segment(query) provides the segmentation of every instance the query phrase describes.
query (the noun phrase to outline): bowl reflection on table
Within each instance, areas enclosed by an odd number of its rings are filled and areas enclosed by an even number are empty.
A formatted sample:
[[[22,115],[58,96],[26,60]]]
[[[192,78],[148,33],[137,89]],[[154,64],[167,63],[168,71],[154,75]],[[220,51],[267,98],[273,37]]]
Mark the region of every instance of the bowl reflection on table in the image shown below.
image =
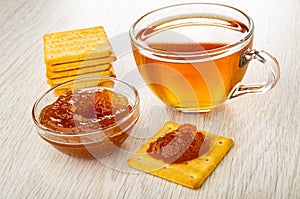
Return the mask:
[[[64,153],[75,157],[84,158],[99,158],[119,148],[121,145],[127,138],[139,117],[139,96],[137,90],[132,86],[118,79],[109,77],[87,77],[89,78],[78,79],[64,83],[51,89],[41,96],[35,103],[32,110],[32,115],[38,134],[55,148]],[[115,110],[115,115],[105,115],[103,120],[98,114],[96,123],[93,118],[84,118],[84,120],[89,119],[94,122],[92,126],[89,130],[85,131],[72,132],[72,129],[85,129],[86,124],[81,122],[81,120],[76,122],[74,118],[81,118],[82,115],[78,116],[76,112],[76,99],[71,98],[70,104],[72,104],[70,110],[74,110],[72,117],[75,127],[69,129],[67,128],[60,128],[61,125],[55,126],[58,128],[52,128],[53,122],[42,123],[46,108],[58,101],[58,97],[66,96],[68,93],[83,92],[104,91],[103,90],[125,97],[130,109],[117,117],[118,110]],[[87,104],[95,103],[95,107],[97,106],[95,100],[91,100],[88,98]],[[111,96],[109,104],[118,103]],[[99,122],[109,120],[109,123],[104,124]],[[78,100],[78,104],[82,104],[82,101]]]

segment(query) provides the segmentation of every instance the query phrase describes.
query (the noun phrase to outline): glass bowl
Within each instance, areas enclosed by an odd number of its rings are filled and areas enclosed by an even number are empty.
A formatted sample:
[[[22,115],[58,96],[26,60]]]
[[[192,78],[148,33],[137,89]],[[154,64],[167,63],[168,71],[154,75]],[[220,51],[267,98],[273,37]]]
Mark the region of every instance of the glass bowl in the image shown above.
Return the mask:
[[[116,78],[106,77],[90,77],[69,81],[52,88],[42,95],[35,103],[32,110],[32,117],[39,135],[47,142],[61,152],[75,157],[84,158],[99,158],[110,153],[115,150],[120,148],[122,144],[127,138],[138,119],[140,114],[139,109],[139,96],[137,90],[132,86]],[[103,104],[102,101],[94,96],[100,96],[94,92],[102,92],[106,100]],[[56,101],[59,99],[66,99],[68,95],[68,105]],[[56,114],[60,114],[59,119],[52,117],[49,110]],[[83,94],[90,93],[90,97],[78,97],[78,93]],[[121,114],[117,107],[124,107],[129,107]],[[65,118],[68,118],[67,122],[63,123]],[[65,125],[71,121],[72,125]],[[106,109],[111,107],[110,112]]]

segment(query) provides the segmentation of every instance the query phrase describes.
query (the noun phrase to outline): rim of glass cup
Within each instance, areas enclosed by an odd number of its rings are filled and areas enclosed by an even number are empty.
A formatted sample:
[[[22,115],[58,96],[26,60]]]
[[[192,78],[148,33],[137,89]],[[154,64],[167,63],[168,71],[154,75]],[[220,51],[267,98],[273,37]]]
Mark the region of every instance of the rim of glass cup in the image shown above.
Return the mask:
[[[63,137],[86,136],[95,134],[112,129],[127,121],[132,115],[134,113],[138,110],[140,102],[139,96],[138,92],[135,87],[119,79],[111,77],[101,76],[92,76],[90,77],[80,78],[73,80],[67,81],[52,88],[48,90],[36,100],[33,106],[32,111],[32,118],[36,126],[40,129],[47,132],[48,135]],[[39,116],[40,112],[36,115],[35,111],[37,107],[41,101],[44,97],[55,89],[70,83],[75,82],[86,80],[90,80],[88,79],[104,79],[109,80],[120,83],[127,86],[133,93],[135,98],[134,99],[134,103],[131,110],[128,114],[128,115],[119,120],[115,123],[104,128],[103,128],[93,131],[85,133],[71,134],[63,134],[63,132],[53,130],[42,125],[37,118]],[[133,123],[135,123],[139,116],[138,115],[137,119],[132,122],[128,127],[129,128],[131,127]],[[115,136],[119,134],[120,133],[117,133],[112,136]]]
[[[241,14],[248,20],[249,26],[249,31],[241,38],[243,39],[237,40],[237,41],[221,47],[200,52],[180,52],[180,55],[187,56],[197,56],[201,57],[202,56],[207,57],[211,55],[218,54],[229,49],[231,49],[245,42],[253,35],[254,29],[254,23],[252,19],[252,18],[242,11],[234,7],[223,4],[213,3],[181,3],[183,4],[178,4],[162,7],[151,11],[145,14],[133,23],[129,30],[129,35],[132,42],[139,47],[145,50],[150,51],[157,54],[164,55],[173,55],[174,57],[174,52],[171,52],[157,49],[149,47],[150,46],[145,45],[145,43],[140,41],[141,40],[136,39],[135,28],[139,23],[141,21],[146,17],[159,11],[160,11],[172,8],[184,6],[200,5],[209,6],[215,6],[217,7],[229,9],[229,10],[237,12]],[[143,27],[146,28],[148,27]]]

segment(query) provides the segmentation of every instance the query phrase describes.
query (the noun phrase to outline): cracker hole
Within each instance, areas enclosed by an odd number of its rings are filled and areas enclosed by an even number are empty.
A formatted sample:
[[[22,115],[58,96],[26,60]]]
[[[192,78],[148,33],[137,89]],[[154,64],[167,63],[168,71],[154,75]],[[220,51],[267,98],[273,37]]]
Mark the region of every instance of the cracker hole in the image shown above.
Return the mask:
[[[209,161],[211,159],[207,158],[206,157],[205,161]]]
[[[223,144],[223,141],[219,141],[219,144]]]
[[[163,169],[167,169],[167,166],[163,166]]]
[[[188,165],[188,162],[183,163],[186,165]]]
[[[196,177],[192,175],[189,177],[194,178]]]

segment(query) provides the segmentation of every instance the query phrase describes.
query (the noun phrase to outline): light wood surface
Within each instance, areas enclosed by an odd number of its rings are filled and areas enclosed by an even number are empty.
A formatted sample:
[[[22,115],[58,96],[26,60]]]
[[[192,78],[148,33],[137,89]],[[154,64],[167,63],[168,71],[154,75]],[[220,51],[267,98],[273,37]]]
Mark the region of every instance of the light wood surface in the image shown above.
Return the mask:
[[[243,10],[254,19],[255,28],[254,48],[267,50],[277,58],[281,66],[281,79],[274,89],[264,94],[244,96],[229,101],[223,106],[213,112],[204,114],[184,114],[172,111],[161,104],[137,76],[137,72],[133,61],[128,38],[128,30],[133,21],[148,11],[166,5],[185,2],[186,1],[166,0],[143,1],[135,0],[122,1],[112,0],[108,1],[50,0],[0,0],[0,7],[0,122],[0,198],[300,198],[300,159],[299,155],[300,135],[300,104],[299,100],[300,86],[300,52],[300,36],[299,32],[300,22],[300,0],[291,0],[215,1],[228,4]],[[131,138],[141,142],[151,135],[167,121],[194,123],[201,129],[234,139],[235,144],[213,173],[198,190],[192,190],[147,174],[128,169],[126,165],[126,159],[138,146],[126,141],[127,153],[121,152],[99,160],[85,160],[73,158],[58,152],[37,135],[31,117],[31,111],[34,101],[50,87],[46,83],[42,37],[45,33],[89,27],[103,25],[120,58],[114,65],[118,77],[136,85],[141,95],[141,118]],[[247,73],[246,81],[261,80],[265,74],[260,65],[253,64]]]

